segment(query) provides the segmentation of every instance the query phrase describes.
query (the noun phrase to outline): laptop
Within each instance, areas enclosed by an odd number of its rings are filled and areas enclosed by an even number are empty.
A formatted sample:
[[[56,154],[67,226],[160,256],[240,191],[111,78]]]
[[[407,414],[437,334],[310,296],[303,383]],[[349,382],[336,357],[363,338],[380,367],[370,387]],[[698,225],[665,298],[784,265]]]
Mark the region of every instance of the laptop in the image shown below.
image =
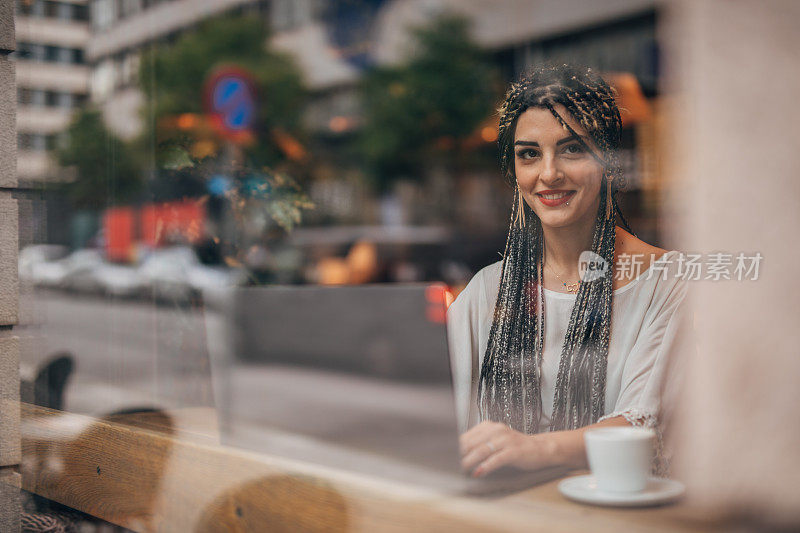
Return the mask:
[[[484,494],[517,490],[563,476],[568,470],[562,466],[527,472],[510,468],[481,478],[473,478],[460,468],[459,437],[445,319],[448,293],[442,284],[342,286],[279,286],[238,288],[229,295],[224,310],[227,319],[227,354],[212,353],[212,369],[223,444],[428,487],[447,493]]]

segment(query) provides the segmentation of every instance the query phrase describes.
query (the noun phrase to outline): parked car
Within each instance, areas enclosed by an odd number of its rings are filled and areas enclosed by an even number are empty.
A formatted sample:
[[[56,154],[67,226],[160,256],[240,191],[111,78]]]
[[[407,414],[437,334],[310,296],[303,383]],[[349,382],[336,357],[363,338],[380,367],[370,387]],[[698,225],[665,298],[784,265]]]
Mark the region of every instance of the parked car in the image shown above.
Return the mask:
[[[183,246],[178,246],[153,250],[146,258],[139,269],[143,281],[157,299],[173,301],[188,301],[192,295],[190,286],[188,282],[190,269],[199,262],[194,252],[191,248]]]
[[[240,285],[246,277],[243,270],[224,267],[209,266],[201,263],[193,249],[186,246],[176,246],[168,248],[153,250],[144,261],[139,270],[143,284],[151,289],[155,297],[160,300],[184,302],[195,296],[201,295],[205,290]]]
[[[64,267],[65,271],[64,275],[58,287],[68,290],[83,293],[100,293],[104,290],[98,278],[97,273],[104,263],[103,255],[101,251],[96,249],[80,249],[75,251],[60,261]]]
[[[102,290],[106,295],[118,297],[135,297],[144,294],[146,287],[145,281],[138,267],[133,266],[109,263],[102,263],[95,271],[96,278]]]
[[[59,261],[67,252],[66,247],[58,245],[38,244],[28,246],[20,250],[18,266],[19,277],[21,281],[30,283],[36,286],[58,287],[61,282],[66,271],[65,266]]]

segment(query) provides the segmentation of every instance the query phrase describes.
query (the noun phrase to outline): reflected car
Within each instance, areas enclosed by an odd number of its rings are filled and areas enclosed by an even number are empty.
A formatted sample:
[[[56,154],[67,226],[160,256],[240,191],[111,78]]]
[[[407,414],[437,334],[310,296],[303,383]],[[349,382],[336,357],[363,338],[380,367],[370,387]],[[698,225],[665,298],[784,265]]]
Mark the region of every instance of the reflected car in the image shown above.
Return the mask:
[[[210,266],[202,264],[192,248],[184,246],[177,246],[168,248],[153,250],[138,270],[142,283],[152,291],[156,299],[167,301],[182,302],[189,301],[192,297],[202,295],[205,290],[236,286],[244,282],[245,278],[244,271],[225,267]]]
[[[28,246],[19,251],[18,269],[19,277],[22,282],[29,282],[35,286],[56,287],[61,283],[66,272],[65,266],[59,261],[67,252],[66,247],[58,245],[39,244]]]
[[[189,300],[193,294],[188,281],[190,269],[200,263],[192,248],[181,246],[176,246],[168,248],[153,250],[138,269],[144,284],[151,290],[154,297],[160,300],[185,302]]]
[[[96,249],[79,249],[63,259],[59,261],[63,266],[65,270],[64,275],[58,286],[63,289],[83,293],[101,293],[103,288],[98,278],[97,273],[104,263],[103,255],[101,251]]]
[[[188,274],[188,282],[195,295],[201,295],[210,290],[220,289],[242,285],[247,280],[247,273],[242,269],[237,269],[228,267],[203,265],[199,263],[190,268]]]
[[[140,296],[144,294],[146,287],[145,280],[137,267],[110,263],[103,263],[95,270],[95,275],[103,293],[110,296],[126,298]]]

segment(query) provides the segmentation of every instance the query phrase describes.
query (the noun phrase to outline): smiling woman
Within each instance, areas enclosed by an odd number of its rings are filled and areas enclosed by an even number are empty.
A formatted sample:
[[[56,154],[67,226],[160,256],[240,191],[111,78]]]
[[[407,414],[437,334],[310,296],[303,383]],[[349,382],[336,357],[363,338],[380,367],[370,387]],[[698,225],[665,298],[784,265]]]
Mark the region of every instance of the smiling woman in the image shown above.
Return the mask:
[[[451,306],[448,318],[462,436],[462,465],[479,477],[503,466],[533,469],[556,464],[586,466],[583,430],[597,425],[644,425],[659,428],[661,386],[667,364],[684,320],[685,284],[674,271],[680,255],[646,244],[618,225],[628,229],[614,196],[624,180],[616,156],[622,125],[611,88],[593,71],[565,65],[540,69],[512,85],[501,108],[499,143],[502,170],[516,189],[504,259],[481,270]],[[600,275],[581,278],[579,263],[584,252],[591,251],[597,262],[613,266]],[[639,256],[646,273],[633,279],[620,271],[618,255]]]

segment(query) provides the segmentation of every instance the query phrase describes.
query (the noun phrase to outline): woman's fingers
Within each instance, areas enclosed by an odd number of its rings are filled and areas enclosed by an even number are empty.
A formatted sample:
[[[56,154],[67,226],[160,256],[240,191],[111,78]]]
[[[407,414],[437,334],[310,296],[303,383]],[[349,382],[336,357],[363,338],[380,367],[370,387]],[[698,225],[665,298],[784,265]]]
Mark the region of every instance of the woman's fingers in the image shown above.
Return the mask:
[[[460,438],[461,455],[462,459],[461,464],[466,471],[473,469],[473,476],[480,476],[485,475],[505,465],[513,465],[519,468],[528,469],[534,469],[548,464],[548,460],[552,461],[554,454],[552,440],[546,440],[551,435],[524,435],[498,422],[482,422],[463,434]]]
[[[492,454],[482,462],[480,464],[472,473],[472,477],[479,477],[484,476],[501,467],[513,463],[515,457],[513,450],[509,448],[504,449]]]
[[[461,465],[463,469],[468,471],[472,469],[498,450],[497,446],[493,444],[491,445],[487,442],[484,443],[473,448],[472,450],[462,457]]]
[[[484,421],[469,430],[460,436],[459,443],[462,457],[466,456],[477,447],[489,440],[494,436],[503,431],[508,430],[507,426],[496,422]]]

